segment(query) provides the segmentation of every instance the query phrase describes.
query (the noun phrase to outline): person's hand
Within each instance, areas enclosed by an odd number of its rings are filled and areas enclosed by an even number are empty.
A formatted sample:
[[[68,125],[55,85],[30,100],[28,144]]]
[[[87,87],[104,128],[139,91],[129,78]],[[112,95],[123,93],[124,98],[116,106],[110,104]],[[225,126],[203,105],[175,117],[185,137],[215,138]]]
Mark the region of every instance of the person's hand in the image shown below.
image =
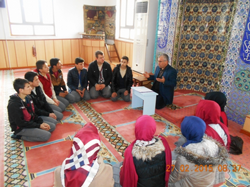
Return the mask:
[[[113,98],[115,98],[117,95],[116,91],[115,93],[114,91],[111,96]]]
[[[157,81],[163,83],[164,85],[165,79],[163,75],[162,78],[156,78]]]
[[[46,123],[42,123],[40,126],[41,129],[48,131],[50,130],[50,126],[47,124]]]
[[[54,118],[52,119],[57,119],[56,115],[53,113],[49,113],[49,117]]]
[[[105,88],[105,84],[100,84],[100,90],[103,90]]]
[[[67,94],[68,96],[68,91],[64,91],[66,97]]]
[[[151,75],[147,72],[146,72],[142,75],[144,75],[144,77],[148,79],[150,76]]]
[[[124,96],[127,96],[128,95],[128,91],[127,90],[124,92]]]
[[[80,97],[83,98],[84,96],[85,89],[84,88],[81,92]]]
[[[56,99],[53,99],[53,101],[54,101],[56,106],[59,106],[60,102]]]
[[[81,96],[81,90],[77,89],[76,88],[76,92]]]
[[[63,93],[65,92],[61,92],[60,91],[59,96],[64,97],[68,94]]]
[[[102,90],[101,89],[101,88],[100,84],[96,84],[95,87],[96,91]]]

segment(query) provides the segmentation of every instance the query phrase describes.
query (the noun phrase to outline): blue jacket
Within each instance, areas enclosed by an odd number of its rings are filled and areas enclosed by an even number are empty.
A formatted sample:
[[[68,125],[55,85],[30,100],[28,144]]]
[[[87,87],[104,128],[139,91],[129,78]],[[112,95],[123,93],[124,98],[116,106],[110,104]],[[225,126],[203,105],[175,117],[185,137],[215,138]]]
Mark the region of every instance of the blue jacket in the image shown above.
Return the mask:
[[[159,87],[160,93],[161,96],[163,97],[165,104],[172,104],[173,100],[174,92],[174,88],[176,85],[177,72],[174,68],[169,65],[167,65],[164,71],[163,75],[165,79],[164,85],[163,83],[160,83]],[[149,80],[153,80],[156,81],[156,79],[160,71],[160,69],[158,65],[155,72],[155,74],[150,76]]]
[[[78,90],[79,80],[79,75],[77,70],[75,66],[74,68],[71,68],[68,73],[67,80],[67,85],[69,89],[69,93],[76,90],[77,88]],[[81,70],[80,74],[80,78],[81,82],[80,83],[82,88],[85,88],[87,90],[88,81],[87,76],[87,71],[85,68]]]

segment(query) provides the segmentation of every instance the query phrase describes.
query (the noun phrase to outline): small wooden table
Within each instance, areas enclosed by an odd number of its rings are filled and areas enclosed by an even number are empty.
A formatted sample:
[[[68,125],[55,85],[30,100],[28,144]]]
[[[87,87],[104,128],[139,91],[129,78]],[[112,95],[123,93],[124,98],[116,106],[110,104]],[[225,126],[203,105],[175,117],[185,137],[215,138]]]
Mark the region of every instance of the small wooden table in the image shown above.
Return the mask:
[[[152,82],[152,80],[149,80],[143,76],[134,76],[133,79],[134,85],[135,87],[138,82],[139,85],[137,86],[143,86],[143,82],[147,82],[146,81]]]

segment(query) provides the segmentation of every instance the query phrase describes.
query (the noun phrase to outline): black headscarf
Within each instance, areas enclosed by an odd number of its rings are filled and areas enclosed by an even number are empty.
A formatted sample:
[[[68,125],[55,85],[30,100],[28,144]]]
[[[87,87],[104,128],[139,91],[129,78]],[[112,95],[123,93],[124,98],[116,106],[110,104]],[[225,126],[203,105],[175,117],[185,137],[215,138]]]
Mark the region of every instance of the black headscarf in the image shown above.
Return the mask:
[[[219,105],[221,109],[221,111],[225,112],[224,111],[224,109],[227,103],[227,99],[224,93],[223,93],[219,91],[215,92],[211,92],[206,94],[205,96],[205,100],[210,100],[214,101],[219,104]]]

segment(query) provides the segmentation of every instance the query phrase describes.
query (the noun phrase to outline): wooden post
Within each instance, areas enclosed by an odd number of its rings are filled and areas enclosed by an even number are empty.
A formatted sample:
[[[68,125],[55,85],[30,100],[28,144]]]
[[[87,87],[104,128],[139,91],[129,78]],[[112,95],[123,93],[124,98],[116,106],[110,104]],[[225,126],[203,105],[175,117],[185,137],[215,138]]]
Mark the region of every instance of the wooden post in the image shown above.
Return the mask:
[[[247,115],[245,121],[243,128],[240,130],[240,132],[247,135],[248,136],[250,136],[250,115]]]

